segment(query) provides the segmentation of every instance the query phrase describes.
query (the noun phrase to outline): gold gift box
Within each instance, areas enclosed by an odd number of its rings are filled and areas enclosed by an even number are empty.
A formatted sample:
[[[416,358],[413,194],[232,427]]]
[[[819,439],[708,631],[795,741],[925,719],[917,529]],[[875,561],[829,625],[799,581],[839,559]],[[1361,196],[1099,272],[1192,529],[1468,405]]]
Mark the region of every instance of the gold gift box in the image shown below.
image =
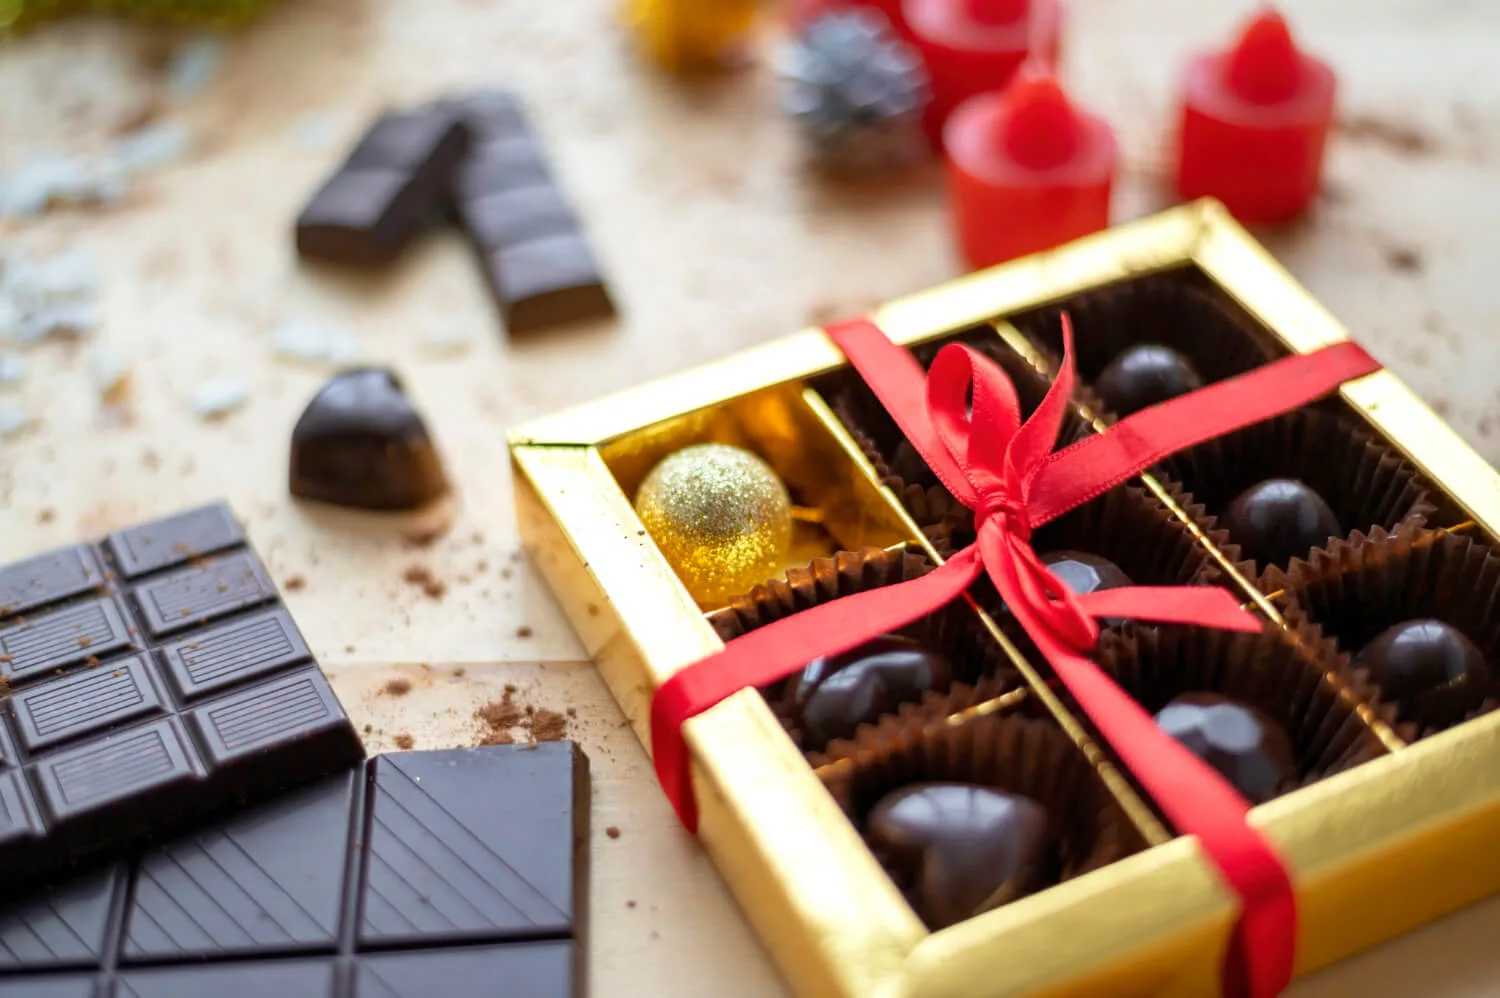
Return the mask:
[[[743,691],[686,724],[704,844],[796,994],[821,998],[1218,994],[1220,969],[1238,909],[1192,838],[1172,836],[1009,643],[1005,647],[1032,685],[1020,695],[1037,697],[1091,760],[1149,847],[1122,860],[937,932],[925,928],[756,690]],[[798,556],[869,546],[926,545],[918,529],[809,382],[845,365],[829,339],[812,329],[530,424],[510,435],[524,541],[644,744],[648,746],[651,693],[671,673],[723,647],[713,627],[646,535],[630,504],[634,489],[657,459],[685,444],[708,440],[745,444],[762,454],[821,515],[821,525],[799,543]],[[1408,745],[1368,710],[1364,718],[1388,751],[1379,758],[1258,806],[1249,817],[1278,846],[1294,877],[1298,899],[1297,974],[1302,976],[1500,889],[1500,721],[1500,710]],[[1290,351],[1305,352],[1348,338],[1346,331],[1216,203],[1204,200],[886,304],[873,316],[895,342],[913,346],[988,324],[1007,345],[1028,352],[1028,342],[1004,318],[1100,287],[1172,270],[1195,269]],[[1447,494],[1436,525],[1493,539],[1500,524],[1500,476],[1392,374],[1383,371],[1344,386],[1342,400]],[[1275,607],[1215,551],[1225,573],[1251,606],[1276,621]],[[1011,709],[1016,695],[979,709]]]

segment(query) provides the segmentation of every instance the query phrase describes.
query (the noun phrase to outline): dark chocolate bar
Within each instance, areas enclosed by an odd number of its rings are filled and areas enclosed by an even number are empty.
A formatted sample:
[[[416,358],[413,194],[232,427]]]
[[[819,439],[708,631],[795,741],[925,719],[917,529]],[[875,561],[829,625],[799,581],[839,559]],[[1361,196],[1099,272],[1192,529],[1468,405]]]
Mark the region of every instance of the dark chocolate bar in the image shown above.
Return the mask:
[[[0,996],[78,996],[82,998],[436,998],[567,998],[584,994],[583,934],[588,921],[589,761],[571,741],[387,755],[72,882],[0,906]]]
[[[375,265],[389,262],[434,214],[434,208],[445,201],[456,169],[469,143],[464,126],[451,112],[435,106],[408,113],[388,113],[378,119],[332,177],[327,180],[302,211],[296,226],[297,251],[305,257],[356,265]]]
[[[112,534],[100,545],[80,544],[0,568],[0,823],[0,884],[7,889],[100,854],[178,830],[187,823],[347,767],[364,756],[360,741],[228,507],[218,503]]]
[[[520,333],[572,321],[610,316],[615,310],[598,265],[584,237],[579,220],[551,178],[539,140],[530,129],[516,99],[502,92],[486,92],[446,104],[465,121],[476,143],[456,174],[452,191],[458,217],[480,257],[488,285],[509,332]]]

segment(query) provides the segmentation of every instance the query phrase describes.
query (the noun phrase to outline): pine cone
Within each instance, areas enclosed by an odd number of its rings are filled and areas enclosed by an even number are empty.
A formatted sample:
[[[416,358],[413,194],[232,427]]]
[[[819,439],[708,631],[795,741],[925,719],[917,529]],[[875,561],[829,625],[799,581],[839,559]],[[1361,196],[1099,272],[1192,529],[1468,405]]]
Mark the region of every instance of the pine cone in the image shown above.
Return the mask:
[[[777,70],[784,86],[780,104],[801,131],[810,158],[819,165],[836,169],[869,170],[907,165],[926,156],[929,150],[919,124],[930,97],[928,74],[918,54],[896,36],[881,12],[861,7],[821,15],[806,23],[799,37],[780,53]]]

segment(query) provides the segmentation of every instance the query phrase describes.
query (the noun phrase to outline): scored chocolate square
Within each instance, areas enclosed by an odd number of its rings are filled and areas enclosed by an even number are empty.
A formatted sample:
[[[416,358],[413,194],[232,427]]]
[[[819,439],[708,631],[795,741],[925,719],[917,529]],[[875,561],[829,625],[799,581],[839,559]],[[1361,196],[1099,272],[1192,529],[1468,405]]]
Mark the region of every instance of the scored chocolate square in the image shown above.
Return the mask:
[[[613,315],[615,308],[599,266],[588,245],[579,220],[549,174],[540,140],[530,127],[516,99],[500,92],[487,92],[447,103],[478,140],[456,174],[452,193],[458,217],[481,259],[486,282],[509,333],[522,333],[558,324]]]
[[[584,993],[583,933],[588,920],[589,760],[570,742],[389,754],[65,884],[0,903],[0,996],[94,994],[148,998],[264,998],[469,998],[483,994],[532,998],[574,998]]]
[[[111,534],[99,545],[79,544],[0,568],[0,674],[6,696],[0,703],[0,885],[36,880],[95,856],[118,852],[143,838],[160,836],[229,808],[346,768],[364,757],[360,741],[230,510],[222,502]]]
[[[377,119],[336,172],[320,187],[301,212],[296,225],[296,244],[301,256],[354,265],[374,265],[389,262],[428,221],[446,198],[453,175],[468,146],[468,133],[452,113],[434,105],[414,112],[386,114]]]

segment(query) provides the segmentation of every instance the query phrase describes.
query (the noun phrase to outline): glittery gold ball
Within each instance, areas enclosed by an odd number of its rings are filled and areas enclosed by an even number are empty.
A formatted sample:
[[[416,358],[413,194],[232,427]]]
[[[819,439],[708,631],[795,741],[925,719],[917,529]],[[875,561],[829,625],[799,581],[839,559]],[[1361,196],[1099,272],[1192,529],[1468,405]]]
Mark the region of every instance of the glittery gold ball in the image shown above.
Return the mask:
[[[778,476],[764,461],[744,449],[718,444],[690,445],[666,457],[649,473],[636,495],[635,508],[646,529],[698,603],[716,607],[772,577],[782,566],[790,544],[792,527],[789,494]]]

